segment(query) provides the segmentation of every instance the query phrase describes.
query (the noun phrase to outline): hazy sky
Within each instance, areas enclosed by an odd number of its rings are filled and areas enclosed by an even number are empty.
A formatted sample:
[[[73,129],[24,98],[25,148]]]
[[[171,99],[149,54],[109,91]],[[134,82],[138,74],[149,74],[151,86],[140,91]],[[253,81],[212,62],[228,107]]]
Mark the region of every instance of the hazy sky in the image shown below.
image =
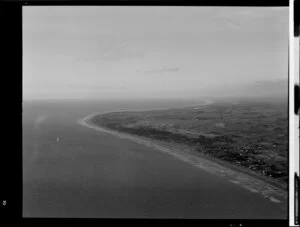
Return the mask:
[[[201,95],[205,90],[214,86],[230,86],[265,80],[274,80],[287,78],[288,56],[288,8],[224,7],[127,7],[118,6],[80,7],[61,6],[57,7],[49,7],[28,6],[23,8],[23,99],[40,98],[145,98],[165,98],[192,97]]]

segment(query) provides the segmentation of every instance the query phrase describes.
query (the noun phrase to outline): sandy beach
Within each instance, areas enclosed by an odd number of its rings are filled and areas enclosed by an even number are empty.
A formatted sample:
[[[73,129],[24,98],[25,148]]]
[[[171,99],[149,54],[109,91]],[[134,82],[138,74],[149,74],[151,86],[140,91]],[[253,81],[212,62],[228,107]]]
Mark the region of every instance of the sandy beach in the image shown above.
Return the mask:
[[[196,154],[196,153],[186,146],[181,146],[171,145],[168,143],[140,137],[135,135],[131,135],[113,130],[101,127],[92,123],[91,123],[90,119],[95,116],[101,113],[95,113],[78,120],[78,123],[83,126],[105,133],[109,133],[122,139],[127,139],[143,145],[147,146],[168,154],[174,157],[190,164],[196,167],[204,170],[218,177],[226,178],[229,181],[253,193],[256,193],[272,202],[276,203],[281,204],[283,209],[287,209],[287,192],[283,189],[277,187],[247,174],[238,171],[228,167],[212,161],[200,154]]]

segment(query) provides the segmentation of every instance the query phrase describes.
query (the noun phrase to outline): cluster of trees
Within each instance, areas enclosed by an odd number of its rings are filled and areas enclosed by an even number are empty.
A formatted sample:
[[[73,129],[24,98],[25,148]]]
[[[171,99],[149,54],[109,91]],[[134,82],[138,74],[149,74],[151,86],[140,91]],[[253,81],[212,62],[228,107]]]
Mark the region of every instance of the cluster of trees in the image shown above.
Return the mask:
[[[278,161],[262,159],[256,156],[262,152],[258,152],[258,146],[253,147],[251,146],[240,146],[235,141],[234,136],[226,135],[212,137],[208,137],[200,135],[198,138],[192,138],[186,135],[176,133],[161,129],[155,128],[150,126],[146,126],[126,127],[127,124],[136,122],[137,118],[108,118],[99,118],[101,117],[93,119],[94,123],[99,124],[110,129],[116,130],[161,141],[174,142],[181,144],[196,146],[199,152],[242,166],[246,167],[253,170],[261,172],[262,174],[276,178],[282,178],[287,181],[287,163],[284,161],[278,162]]]

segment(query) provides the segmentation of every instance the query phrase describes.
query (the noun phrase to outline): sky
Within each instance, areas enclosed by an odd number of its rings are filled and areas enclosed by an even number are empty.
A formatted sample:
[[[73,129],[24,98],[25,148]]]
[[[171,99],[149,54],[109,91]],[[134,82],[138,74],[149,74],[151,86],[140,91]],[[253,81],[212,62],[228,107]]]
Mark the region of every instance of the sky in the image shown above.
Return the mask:
[[[235,87],[260,81],[280,80],[288,77],[288,7],[186,7],[120,6],[23,6],[23,99],[72,98],[114,99],[123,98],[191,98],[214,92],[214,88],[221,87]]]

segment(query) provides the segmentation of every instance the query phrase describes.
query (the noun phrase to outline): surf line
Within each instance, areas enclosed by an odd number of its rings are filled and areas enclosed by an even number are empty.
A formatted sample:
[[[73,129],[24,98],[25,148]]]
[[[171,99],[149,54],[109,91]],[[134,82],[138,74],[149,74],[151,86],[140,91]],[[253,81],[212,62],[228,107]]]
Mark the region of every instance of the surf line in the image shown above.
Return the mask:
[[[104,128],[94,124],[89,121],[93,116],[101,114],[100,113],[96,113],[88,116],[77,121],[81,125],[95,130],[113,135],[123,139],[128,139],[137,143],[150,147],[154,148],[159,151],[169,154],[176,158],[193,165],[194,166],[204,170],[212,174],[228,178],[232,183],[237,182],[236,184],[253,193],[258,193],[266,199],[270,200],[271,202],[284,204],[287,197],[287,195],[285,191],[267,183],[243,173],[237,172],[226,167],[220,165],[211,161],[189,154],[178,149],[171,149],[167,147],[159,145],[152,141],[142,138],[124,133],[111,130]]]

